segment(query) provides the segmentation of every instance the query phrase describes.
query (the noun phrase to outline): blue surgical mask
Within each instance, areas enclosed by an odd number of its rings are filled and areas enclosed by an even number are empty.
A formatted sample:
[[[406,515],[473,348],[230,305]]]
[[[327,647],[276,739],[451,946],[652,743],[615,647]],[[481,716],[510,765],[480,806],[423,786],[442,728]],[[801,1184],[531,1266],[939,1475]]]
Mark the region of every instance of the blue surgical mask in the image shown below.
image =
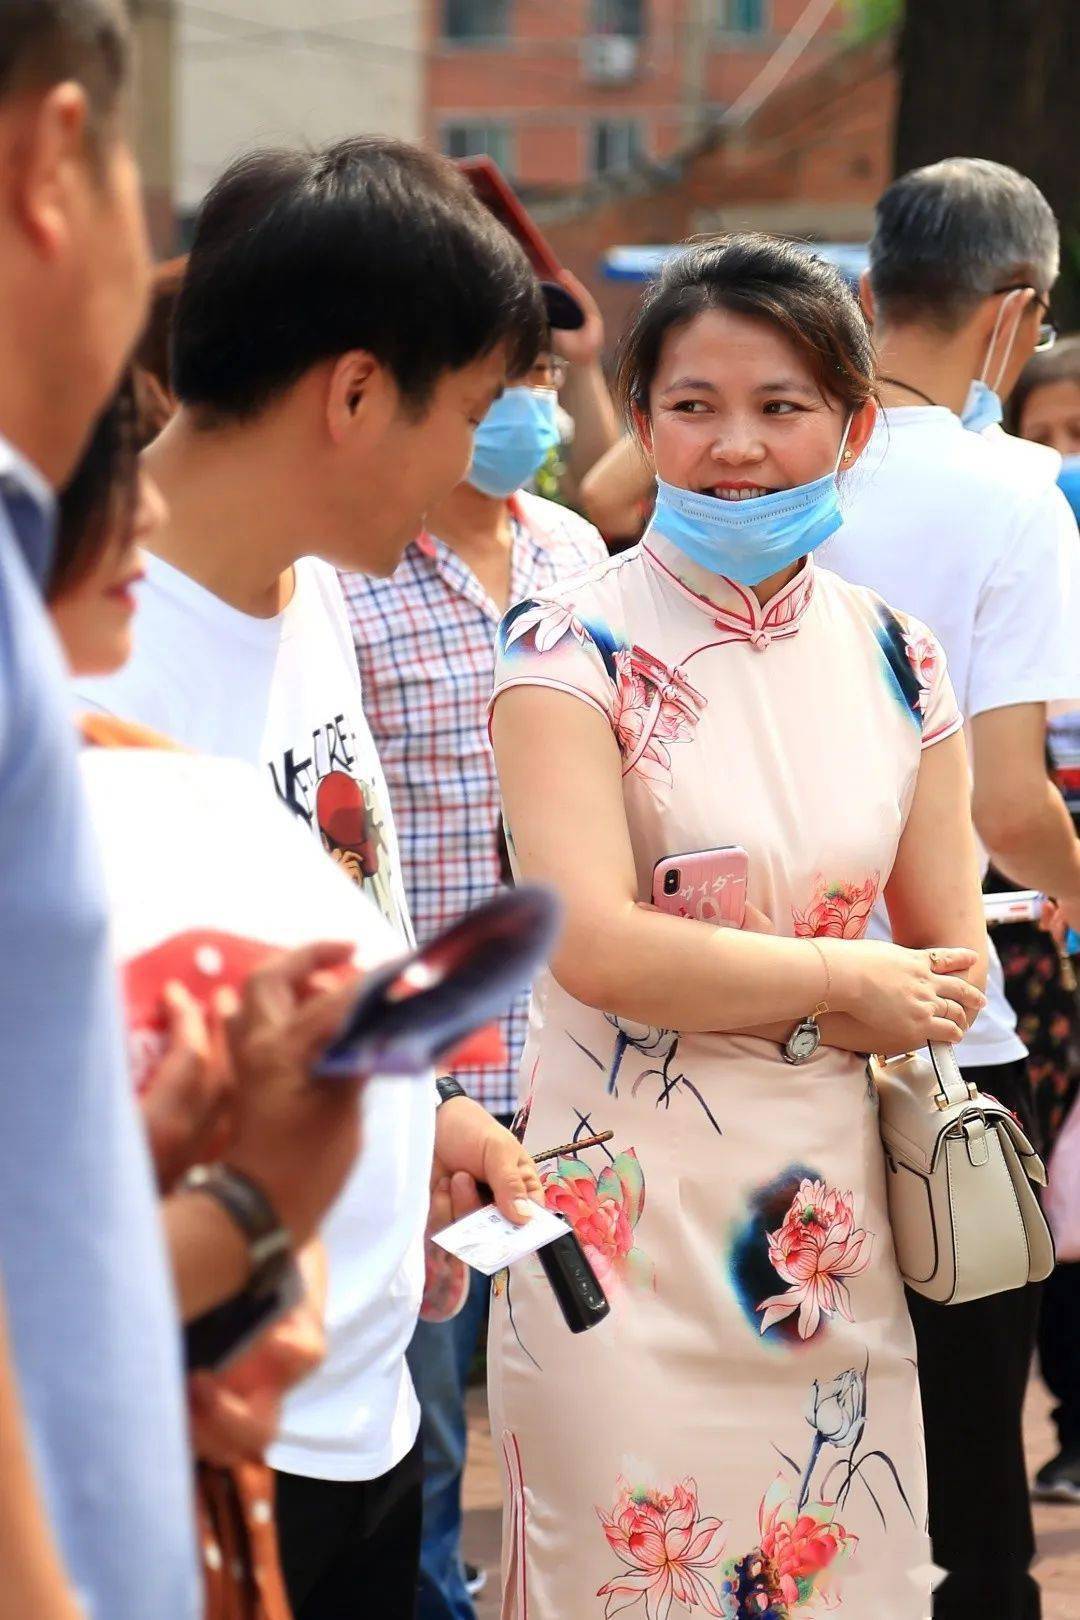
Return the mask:
[[[836,475],[850,426],[849,420],[833,470],[815,481],[766,495],[731,501],[679,488],[657,479],[658,492],[650,528],[667,538],[692,561],[710,571],[750,587],[778,573],[817,548],[841,526],[843,520],[839,504]]]
[[[1000,424],[1003,418],[1003,406],[997,390],[1006,370],[1023,310],[1018,310],[1017,318],[992,384],[987,379],[990,363],[1006,311],[1023,289],[1014,289],[1001,302],[980,375],[972,381],[961,414],[961,422],[968,431],[979,432]]]
[[[971,431],[979,432],[1001,423],[1003,416],[1002,403],[997,393],[983,379],[973,379],[961,415],[962,426]]]
[[[530,481],[560,439],[557,395],[553,389],[513,387],[506,390],[491,407],[475,432],[473,458],[466,480],[482,493],[495,498],[506,499]]]
[[[1069,503],[1079,524],[1080,522],[1080,453],[1062,457],[1062,463],[1057,482]]]

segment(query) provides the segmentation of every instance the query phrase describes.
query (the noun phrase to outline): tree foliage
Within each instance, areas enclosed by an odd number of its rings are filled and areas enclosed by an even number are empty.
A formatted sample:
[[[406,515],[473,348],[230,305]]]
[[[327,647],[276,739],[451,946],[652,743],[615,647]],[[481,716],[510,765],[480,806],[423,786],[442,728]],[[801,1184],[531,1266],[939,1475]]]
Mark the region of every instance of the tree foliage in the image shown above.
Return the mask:
[[[1013,166],[1036,180],[1054,209],[1062,226],[1062,277],[1054,298],[1055,314],[1062,327],[1080,327],[1080,141],[1077,136],[1077,113],[1080,100],[1080,0],[905,0],[898,39],[900,98],[895,141],[896,173],[951,155],[984,156]],[[858,0],[859,5],[876,6],[880,0]]]
[[[880,37],[899,26],[903,9],[903,0],[844,0],[846,33],[853,41],[860,42]]]

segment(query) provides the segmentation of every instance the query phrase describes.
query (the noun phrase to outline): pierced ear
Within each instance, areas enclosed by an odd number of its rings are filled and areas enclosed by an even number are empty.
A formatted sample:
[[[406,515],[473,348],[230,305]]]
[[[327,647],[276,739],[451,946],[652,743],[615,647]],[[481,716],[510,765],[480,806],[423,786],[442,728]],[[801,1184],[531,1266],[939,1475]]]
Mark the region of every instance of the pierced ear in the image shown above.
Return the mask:
[[[841,471],[850,468],[863,452],[872,434],[877,419],[878,409],[876,402],[869,400],[853,414],[846,444],[841,459]]]

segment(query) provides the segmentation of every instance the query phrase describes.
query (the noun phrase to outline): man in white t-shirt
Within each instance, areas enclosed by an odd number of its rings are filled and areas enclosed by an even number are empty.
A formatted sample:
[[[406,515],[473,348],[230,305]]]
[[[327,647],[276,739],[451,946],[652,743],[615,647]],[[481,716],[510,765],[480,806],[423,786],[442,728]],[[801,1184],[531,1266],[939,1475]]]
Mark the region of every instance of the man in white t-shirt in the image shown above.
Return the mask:
[[[400,142],[362,137],[319,152],[260,152],[232,166],[204,202],[173,324],[173,383],[181,409],[146,456],[172,510],[144,585],[133,659],[116,678],[84,684],[82,696],[203,752],[244,758],[263,769],[268,784],[374,898],[407,947],[411,934],[389,799],[363,711],[353,643],[334,567],[390,575],[429,508],[457,483],[471,460],[473,431],[511,374],[532,360],[541,343],[544,317],[538,286],[522,252],[445,160]],[[328,1353],[322,1368],[289,1399],[274,1462],[282,1559],[295,1620],[330,1620],[361,1611],[386,1620],[412,1620],[420,1526],[419,1413],[405,1362],[423,1288],[422,1242],[433,1170],[447,1218],[477,1204],[476,1180],[489,1183],[502,1210],[520,1223],[541,1186],[518,1142],[475,1101],[455,1095],[436,1111],[436,1088],[375,1080],[367,1093],[363,1158],[322,1231],[329,1262]]]
[[[345,573],[342,580],[369,721],[386,771],[401,839],[404,879],[417,932],[425,942],[464,910],[498,893],[508,877],[498,778],[488,732],[488,704],[494,685],[496,631],[510,605],[605,562],[608,551],[595,528],[574,512],[525,489],[557,440],[557,393],[563,369],[558,345],[603,344],[603,324],[595,307],[589,313],[557,283],[544,288],[554,351],[541,353],[529,373],[514,380],[480,425],[468,477],[429,513],[425,532],[415,538],[391,579]],[[490,1281],[474,1270],[466,1305],[452,1321],[419,1322],[408,1362],[421,1402],[425,1468],[423,1536],[416,1620],[475,1620],[470,1585],[461,1554],[461,1491],[467,1452],[466,1397],[469,1373],[488,1313]],[[530,996],[526,990],[501,1021],[507,1061],[497,1069],[457,1070],[455,1078],[508,1125],[517,1109],[520,1058],[527,1032]]]
[[[1046,704],[1080,696],[1080,546],[1051,460],[993,430],[995,395],[1008,392],[1037,343],[1058,266],[1058,231],[1052,212],[1036,186],[1012,170],[983,160],[956,159],[902,176],[880,198],[863,297],[874,318],[884,416],[849,488],[844,527],[821,550],[822,563],[926,621],[941,640],[967,727],[973,774],[973,819],[998,868],[1019,885],[1056,894],[1070,919],[1080,922],[1080,847],[1063,800],[1046,776]],[[1036,1620],[1040,1596],[1028,1568],[1034,1551],[1021,1435],[1021,1411],[1033,1341],[1037,1291],[1027,1288],[967,1305],[941,1307],[909,1294],[917,1336],[929,1465],[931,1524],[936,1562],[949,1573],[935,1594],[934,1620]],[[962,1066],[979,1087],[1000,1097],[1034,1128],[1024,1049],[1003,990],[1000,964],[992,950],[988,1005],[957,1052]]]

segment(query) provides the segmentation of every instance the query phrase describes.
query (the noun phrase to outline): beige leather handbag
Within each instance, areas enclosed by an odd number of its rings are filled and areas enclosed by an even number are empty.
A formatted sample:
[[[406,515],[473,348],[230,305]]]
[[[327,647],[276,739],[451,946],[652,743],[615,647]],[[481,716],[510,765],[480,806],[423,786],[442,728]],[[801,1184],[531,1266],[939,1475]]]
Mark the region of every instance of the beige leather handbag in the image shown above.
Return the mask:
[[[996,1100],[963,1081],[951,1046],[935,1043],[923,1051],[890,1060],[870,1060],[880,1105],[880,1126],[886,1161],[886,1184],[891,1227],[899,1269],[910,1288],[939,1303],[962,1303],[1045,1279],[1054,1267],[1053,1241],[1031,1184],[1046,1185],[1045,1168],[1012,1113]]]

